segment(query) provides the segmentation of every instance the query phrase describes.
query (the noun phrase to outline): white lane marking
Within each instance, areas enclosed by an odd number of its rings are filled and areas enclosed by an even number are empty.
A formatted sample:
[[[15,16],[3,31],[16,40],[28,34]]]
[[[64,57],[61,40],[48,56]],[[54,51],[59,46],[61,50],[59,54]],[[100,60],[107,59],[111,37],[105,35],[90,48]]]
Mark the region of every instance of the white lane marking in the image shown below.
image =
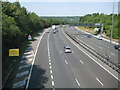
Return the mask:
[[[50,61],[50,57],[48,57],[49,59]]]
[[[51,79],[53,79],[53,75],[51,75]]]
[[[53,87],[55,84],[53,80],[52,83]]]
[[[31,52],[33,55],[34,57],[34,54],[33,49]]]
[[[26,75],[29,74],[29,70],[22,72],[17,74],[16,77],[21,77]]]
[[[49,55],[50,55],[49,51],[48,54]]]
[[[19,69],[28,68],[32,65],[30,64],[25,65],[19,66]]]
[[[74,54],[74,51],[71,52]]]
[[[80,50],[90,58],[96,63],[100,66],[110,74],[119,81],[120,81],[120,79],[116,76],[114,75],[103,66],[95,60],[88,54],[83,50],[76,45],[73,41],[69,39],[67,35],[62,31],[64,34],[68,39],[68,40],[72,43]]]
[[[25,52],[24,55],[33,53],[31,51],[29,52]]]
[[[96,50],[94,48],[88,45],[91,49]]]
[[[79,40],[77,37],[75,38]]]
[[[101,49],[103,48],[99,46],[100,50]]]
[[[116,55],[115,54],[111,52],[112,55]]]
[[[65,59],[65,63],[68,64],[66,60]]]
[[[32,55],[25,55],[27,56],[22,56],[22,58],[29,58],[34,56]]]
[[[48,57],[50,57],[50,54],[48,54]]]
[[[97,78],[96,79],[103,87],[103,83]]]
[[[28,81],[27,81],[25,89],[27,90],[29,83],[32,72],[33,68],[33,64],[34,64],[37,53],[39,45],[40,45],[41,40],[43,36],[46,32],[47,30],[44,32],[43,32],[42,36],[41,36],[37,45],[37,46],[34,57],[33,58],[32,67],[31,65],[30,72],[28,77]]]
[[[51,65],[51,62],[48,64]]]
[[[52,66],[50,66],[50,69],[52,69]]]
[[[62,53],[62,51],[59,52]]]
[[[50,71],[51,75],[53,73],[51,69]]]
[[[76,78],[75,80],[77,83],[80,88],[80,84]]]
[[[80,61],[83,65],[83,61],[80,60]]]
[[[110,48],[109,46],[108,48]]]
[[[95,50],[94,48],[87,44],[80,40],[82,42],[92,49]],[[77,39],[79,40],[78,37]],[[92,42],[92,44],[93,44],[93,43]]]
[[[26,84],[26,80],[28,79],[23,80],[15,83],[14,83],[12,88],[18,88]]]
[[[49,61],[50,62],[51,62],[50,58]]]

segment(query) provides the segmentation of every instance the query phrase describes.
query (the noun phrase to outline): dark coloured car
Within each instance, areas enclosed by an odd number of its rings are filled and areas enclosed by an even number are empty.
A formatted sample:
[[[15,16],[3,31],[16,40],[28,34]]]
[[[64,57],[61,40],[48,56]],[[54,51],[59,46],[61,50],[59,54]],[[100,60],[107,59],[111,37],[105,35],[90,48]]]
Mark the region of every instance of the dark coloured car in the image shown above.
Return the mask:
[[[56,31],[54,29],[53,34],[56,34]]]
[[[92,35],[87,35],[88,38],[92,38]]]
[[[119,49],[120,51],[120,45],[115,45],[114,47],[115,49]]]

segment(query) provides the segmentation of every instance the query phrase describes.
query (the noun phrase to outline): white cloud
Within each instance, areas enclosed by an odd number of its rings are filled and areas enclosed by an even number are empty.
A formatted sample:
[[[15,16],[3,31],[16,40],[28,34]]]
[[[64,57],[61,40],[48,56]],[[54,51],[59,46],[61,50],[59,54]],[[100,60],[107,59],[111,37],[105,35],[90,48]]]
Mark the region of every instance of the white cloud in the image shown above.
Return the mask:
[[[1,0],[4,1],[8,1],[13,2],[17,1],[22,2],[116,2],[120,1],[120,0]]]

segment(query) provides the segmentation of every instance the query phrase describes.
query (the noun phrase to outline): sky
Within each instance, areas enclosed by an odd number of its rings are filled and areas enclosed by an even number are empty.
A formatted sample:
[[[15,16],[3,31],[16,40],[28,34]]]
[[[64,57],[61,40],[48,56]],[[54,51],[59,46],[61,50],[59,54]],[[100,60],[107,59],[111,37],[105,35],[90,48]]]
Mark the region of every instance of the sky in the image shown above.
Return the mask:
[[[110,14],[113,13],[113,2],[115,2],[114,5],[114,13],[118,13],[118,1],[120,0],[106,0],[106,3],[105,0],[95,0],[97,1],[93,0],[25,0],[27,1],[23,0],[18,0],[16,1],[20,1],[22,7],[23,5],[28,11],[29,12],[34,12],[39,16],[83,16],[87,14],[98,13]],[[8,0],[7,1],[13,2],[16,0]]]

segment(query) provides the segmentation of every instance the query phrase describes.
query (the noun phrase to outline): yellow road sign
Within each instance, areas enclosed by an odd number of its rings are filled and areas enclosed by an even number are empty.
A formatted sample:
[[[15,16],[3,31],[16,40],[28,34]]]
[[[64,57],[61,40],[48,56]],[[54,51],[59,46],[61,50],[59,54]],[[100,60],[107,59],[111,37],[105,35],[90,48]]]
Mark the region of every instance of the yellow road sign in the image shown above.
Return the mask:
[[[9,49],[9,56],[19,56],[19,49]]]

